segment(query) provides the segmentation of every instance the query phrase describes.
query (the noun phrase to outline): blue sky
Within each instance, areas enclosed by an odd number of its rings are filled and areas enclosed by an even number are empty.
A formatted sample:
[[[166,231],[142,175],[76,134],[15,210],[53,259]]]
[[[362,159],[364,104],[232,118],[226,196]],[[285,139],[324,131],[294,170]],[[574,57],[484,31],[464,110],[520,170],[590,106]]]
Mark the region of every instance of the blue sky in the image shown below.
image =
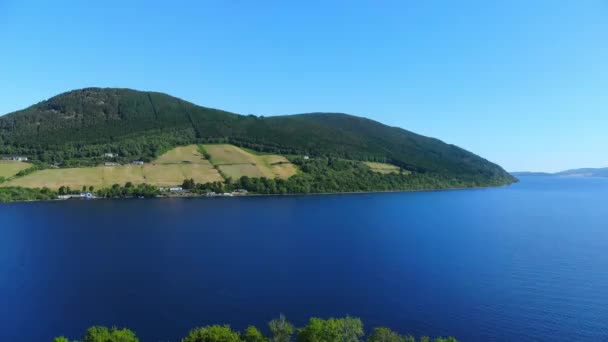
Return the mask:
[[[122,87],[165,92],[205,106],[214,107],[245,114],[271,115],[319,111],[343,112],[363,116],[456,144],[504,166],[508,170],[556,171],[573,167],[608,167],[608,0],[555,1],[169,1],[52,1],[0,0],[0,114],[17,110],[67,90],[91,86]]]

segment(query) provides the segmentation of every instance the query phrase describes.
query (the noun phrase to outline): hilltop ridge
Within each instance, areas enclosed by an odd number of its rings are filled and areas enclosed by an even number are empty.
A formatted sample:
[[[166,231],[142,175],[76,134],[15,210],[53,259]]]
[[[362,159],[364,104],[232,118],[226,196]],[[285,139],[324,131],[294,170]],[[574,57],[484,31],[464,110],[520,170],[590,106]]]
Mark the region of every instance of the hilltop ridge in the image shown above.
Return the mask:
[[[25,155],[36,161],[66,165],[96,164],[103,153],[114,152],[124,158],[149,161],[175,146],[197,143],[228,143],[259,151],[287,155],[305,155],[378,162],[387,162],[412,172],[438,175],[473,182],[481,186],[509,184],[515,179],[499,166],[459,147],[396,127],[391,127],[369,119],[340,113],[314,113],[264,117],[237,114],[200,106],[163,93],[114,88],[85,88],[64,93],[21,110],[0,117],[0,155]]]

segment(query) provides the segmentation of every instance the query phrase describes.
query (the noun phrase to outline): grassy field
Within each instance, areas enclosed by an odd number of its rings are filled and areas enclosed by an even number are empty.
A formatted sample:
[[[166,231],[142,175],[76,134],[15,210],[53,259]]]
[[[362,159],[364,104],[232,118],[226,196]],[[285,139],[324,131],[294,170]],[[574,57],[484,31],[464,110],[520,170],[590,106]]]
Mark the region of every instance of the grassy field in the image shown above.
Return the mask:
[[[191,145],[174,148],[152,162],[144,165],[103,166],[81,168],[49,169],[37,171],[23,177],[16,178],[2,184],[2,186],[19,186],[33,188],[47,187],[55,189],[65,185],[77,190],[83,186],[93,186],[97,188],[109,187],[115,184],[123,185],[127,182],[138,184],[144,183],[160,186],[172,186],[182,184],[183,180],[192,178],[196,183],[219,182],[225,181],[217,170],[221,170],[224,175],[237,179],[244,175],[251,177],[287,178],[297,172],[297,168],[284,157],[276,155],[256,155],[232,145],[204,145],[205,150],[211,155],[211,162],[202,155],[197,145]],[[9,177],[30,166],[30,164],[13,162],[1,162],[0,167],[0,176]]]
[[[216,182],[214,181],[224,182],[223,178],[210,162],[200,153],[198,145],[189,145],[174,148],[162,155],[151,163],[144,166],[144,175],[146,183],[156,185],[172,185],[181,184],[184,179],[192,179],[198,183]],[[175,182],[179,179],[179,182]]]
[[[49,169],[38,171],[26,176],[14,179],[1,185],[6,186],[39,187],[47,187],[55,189],[61,186],[69,186],[73,188],[80,188],[84,186],[93,186],[97,188],[108,187],[114,184],[124,185],[127,181],[136,184],[145,183],[160,186],[167,186],[180,185],[184,179],[193,179],[197,182],[202,183],[224,180],[217,170],[199,153],[197,145],[190,145],[176,148],[164,154],[150,164],[140,165],[104,166],[81,168]],[[20,164],[29,165],[24,163]]]
[[[103,168],[99,167],[91,167],[87,168],[48,169],[37,171],[26,176],[17,178],[1,185],[6,186],[19,186],[33,188],[47,187],[52,189],[56,189],[63,185],[73,188],[79,188],[83,186],[90,186],[101,187],[103,184]]]
[[[187,146],[183,146],[177,147],[165,153],[152,162],[154,164],[178,164],[182,163],[189,164],[203,164],[210,165],[208,160],[206,160],[200,152],[197,145],[189,145]]]
[[[12,161],[0,161],[0,177],[4,177],[6,178],[11,177],[18,173],[20,171],[28,168],[32,165],[31,164],[22,162]]]
[[[246,150],[233,145],[223,144],[215,145],[204,145],[204,148],[211,157],[211,163],[218,167],[224,175],[236,179],[242,176],[255,177],[280,178],[287,178],[296,174],[297,168],[292,164],[283,156],[267,154],[255,154]]]
[[[214,165],[218,165],[247,164],[255,164],[257,161],[255,155],[248,152],[238,147],[233,145],[223,144],[218,144],[214,145],[203,145],[204,149],[208,152],[211,157],[210,160]]]
[[[397,166],[390,164],[374,162],[365,162],[366,165],[370,167],[372,171],[385,174],[394,173],[399,173],[401,169]],[[408,171],[404,171],[404,172],[409,173]]]

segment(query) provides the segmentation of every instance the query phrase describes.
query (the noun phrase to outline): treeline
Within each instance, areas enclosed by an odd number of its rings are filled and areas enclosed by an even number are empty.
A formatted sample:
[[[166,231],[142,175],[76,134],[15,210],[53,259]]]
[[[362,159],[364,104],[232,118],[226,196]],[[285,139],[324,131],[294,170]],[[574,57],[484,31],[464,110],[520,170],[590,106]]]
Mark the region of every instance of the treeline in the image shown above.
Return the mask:
[[[501,185],[504,180],[498,179],[492,182],[463,175],[459,177],[448,177],[444,175],[423,173],[408,173],[404,172],[385,174],[375,172],[362,162],[332,158],[316,158],[307,160],[297,157],[290,160],[299,167],[301,172],[287,179],[252,178],[244,176],[236,180],[229,178],[223,183],[219,182],[200,184],[191,179],[183,181],[182,188],[201,194],[208,192],[230,192],[237,189],[244,189],[252,193],[265,194],[297,194],[383,191],[443,189],[452,188],[468,188],[493,185]]]
[[[161,192],[157,186],[142,184],[135,185],[128,181],[124,186],[116,184],[108,188],[103,188],[95,190],[94,186],[84,186],[79,189],[73,189],[68,186],[62,186],[57,190],[53,190],[45,187],[41,188],[7,187],[0,187],[0,203],[20,201],[32,201],[55,200],[61,195],[80,195],[78,194],[89,192],[98,197],[105,198],[129,198],[140,197],[150,198],[160,196]]]
[[[3,203],[17,201],[37,201],[50,200],[57,199],[58,192],[54,190],[47,188],[34,188],[12,187],[0,187],[0,203]]]
[[[120,198],[143,197],[148,198],[155,197],[161,194],[160,189],[156,186],[145,184],[141,184],[135,185],[128,181],[123,187],[118,184],[114,184],[111,188],[103,188],[96,191],[95,193],[98,197],[107,198]]]
[[[294,341],[301,342],[417,342],[457,342],[456,338],[450,337],[446,338],[438,337],[434,339],[424,336],[418,339],[410,335],[402,335],[385,327],[374,328],[371,333],[366,336],[362,321],[358,318],[349,317],[324,319],[316,318],[311,318],[306,326],[302,328],[296,328],[282,315],[277,319],[270,321],[268,325],[270,336],[265,336],[256,326],[250,326],[241,333],[232,329],[227,325],[212,325],[192,329],[186,336],[182,338],[180,342],[290,342]],[[134,332],[128,329],[111,328],[96,326],[88,329],[82,339],[83,342],[139,342],[138,338]],[[71,342],[68,338],[62,336],[54,338],[54,342]]]

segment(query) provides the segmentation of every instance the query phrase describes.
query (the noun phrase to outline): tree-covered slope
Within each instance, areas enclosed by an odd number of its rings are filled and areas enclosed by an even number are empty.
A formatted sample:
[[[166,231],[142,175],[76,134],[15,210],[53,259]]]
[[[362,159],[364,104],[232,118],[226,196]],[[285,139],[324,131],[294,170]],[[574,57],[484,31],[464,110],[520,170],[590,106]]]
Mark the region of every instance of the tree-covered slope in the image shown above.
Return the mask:
[[[318,113],[268,117],[245,116],[199,106],[165,94],[124,89],[87,88],[64,93],[20,111],[0,117],[0,155],[22,154],[41,161],[59,163],[84,162],[98,158],[105,152],[118,152],[122,158],[149,160],[171,147],[181,144],[227,142],[259,150],[284,154],[339,157],[349,159],[390,162],[411,171],[479,181],[480,185],[509,183],[514,179],[500,167],[474,154],[453,145],[364,118],[344,114]]]

